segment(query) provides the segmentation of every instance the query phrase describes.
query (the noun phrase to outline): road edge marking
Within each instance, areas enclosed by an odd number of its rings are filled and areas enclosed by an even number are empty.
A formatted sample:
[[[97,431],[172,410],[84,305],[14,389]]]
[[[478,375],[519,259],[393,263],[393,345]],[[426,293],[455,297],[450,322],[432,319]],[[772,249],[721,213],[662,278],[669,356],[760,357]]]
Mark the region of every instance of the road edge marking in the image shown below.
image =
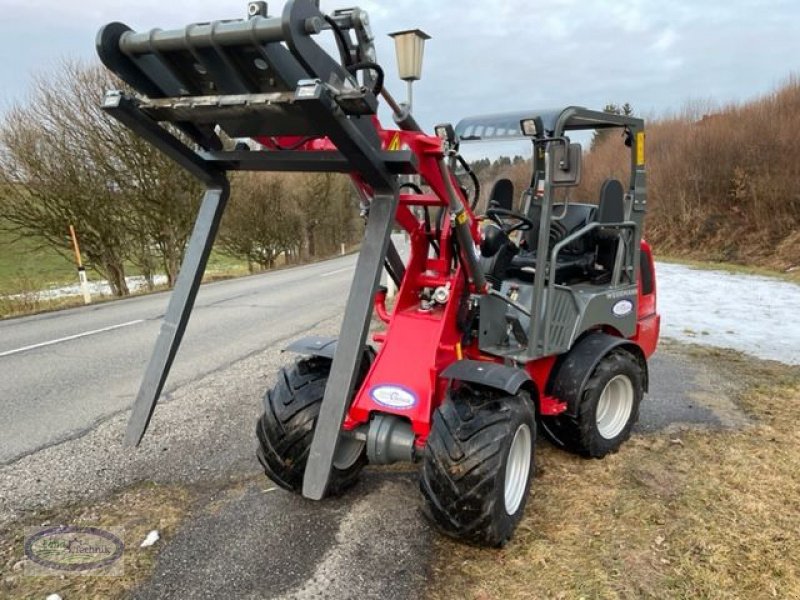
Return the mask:
[[[347,267],[328,272],[324,273],[319,276],[321,278],[328,277],[354,269],[355,265]]]

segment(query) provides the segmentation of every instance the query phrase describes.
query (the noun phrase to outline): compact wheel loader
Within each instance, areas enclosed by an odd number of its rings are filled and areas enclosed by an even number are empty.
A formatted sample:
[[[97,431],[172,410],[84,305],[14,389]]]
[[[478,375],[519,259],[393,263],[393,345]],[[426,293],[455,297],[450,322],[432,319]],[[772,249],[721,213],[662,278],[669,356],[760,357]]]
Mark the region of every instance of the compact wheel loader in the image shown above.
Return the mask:
[[[653,259],[641,232],[646,208],[644,129],[642,120],[575,107],[477,117],[435,127],[434,135],[423,132],[405,106],[397,103],[386,89],[366,12],[355,8],[324,14],[314,0],[288,0],[280,16],[268,15],[266,2],[250,3],[246,19],[194,24],[179,30],[134,31],[119,22],[106,25],[96,38],[99,57],[129,88],[105,95],[104,109],[197,177],[207,187],[185,259],[128,425],[126,444],[139,445],[180,344],[229,194],[229,171],[336,172],[349,173],[368,220],[338,338],[309,337],[289,346],[300,358],[280,373],[264,400],[264,413],[257,422],[258,456],[268,476],[281,487],[316,501],[351,487],[365,465],[410,461],[419,463],[423,512],[443,533],[477,545],[501,546],[511,537],[525,510],[532,480],[537,432],[569,451],[597,459],[617,450],[629,436],[649,383],[647,359],[656,349],[659,332]],[[533,152],[530,186],[516,192],[508,179],[495,182],[484,214],[475,214],[480,187],[459,152],[462,143],[528,139]],[[568,136],[579,130],[618,130],[621,150],[630,154],[630,180],[608,180],[589,202],[574,202],[558,190],[579,184],[583,152]],[[404,262],[390,235],[395,223],[409,234],[408,258]],[[390,310],[380,280],[384,268],[400,289]],[[385,129],[376,115],[382,101],[393,111],[395,126]],[[331,56],[318,41],[332,35],[339,56]],[[255,140],[256,149],[241,143],[232,148],[222,140]],[[370,336],[373,315],[386,326]]]

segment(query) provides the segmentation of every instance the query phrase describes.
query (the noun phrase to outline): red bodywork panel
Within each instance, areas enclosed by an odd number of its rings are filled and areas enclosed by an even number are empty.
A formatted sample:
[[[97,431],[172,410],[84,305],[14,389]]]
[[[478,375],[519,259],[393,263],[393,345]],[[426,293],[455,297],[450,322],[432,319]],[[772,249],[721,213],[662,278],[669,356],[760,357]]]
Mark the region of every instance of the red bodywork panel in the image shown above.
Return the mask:
[[[640,273],[638,280],[639,284],[638,301],[638,319],[636,335],[632,338],[640,347],[647,359],[656,351],[660,332],[660,316],[657,311],[657,284],[653,254],[650,245],[643,239],[641,246],[642,263],[650,270],[651,289],[645,293],[643,286],[643,278]]]
[[[381,129],[376,119],[385,150],[409,148],[417,158],[419,172],[432,194],[401,194],[395,220],[410,236],[410,259],[391,314],[386,311],[385,293],[377,293],[375,300],[376,315],[387,324],[387,331],[373,335],[373,339],[380,347],[369,373],[355,396],[344,422],[344,428],[350,430],[368,423],[373,413],[388,413],[408,419],[416,436],[416,445],[425,446],[430,429],[433,412],[445,398],[448,383],[438,375],[449,365],[460,358],[498,362],[503,359],[479,353],[476,341],[469,347],[461,348],[462,333],[456,323],[462,296],[477,290],[468,288],[462,269],[452,251],[452,227],[449,219],[445,219],[436,240],[441,251],[439,257],[431,258],[424,224],[412,212],[412,207],[443,208],[448,206],[446,189],[438,164],[443,156],[441,139],[421,133]],[[656,311],[655,275],[650,293],[643,293],[641,276],[639,282],[637,332],[631,341],[639,345],[647,358],[654,352],[658,341],[660,318]],[[525,367],[539,391],[537,413],[544,416],[558,415],[568,408],[566,403],[544,393],[557,356],[550,356],[528,363]],[[300,150],[336,150],[335,146],[326,138],[308,140],[287,138],[259,138],[259,142],[272,149],[291,147]],[[424,311],[419,307],[422,288],[449,288],[449,301]],[[469,209],[467,199],[463,198],[470,220],[474,243],[479,241],[478,223]],[[648,244],[642,240],[643,263],[653,268],[652,254]],[[369,195],[372,190],[356,175],[352,175],[353,182]]]

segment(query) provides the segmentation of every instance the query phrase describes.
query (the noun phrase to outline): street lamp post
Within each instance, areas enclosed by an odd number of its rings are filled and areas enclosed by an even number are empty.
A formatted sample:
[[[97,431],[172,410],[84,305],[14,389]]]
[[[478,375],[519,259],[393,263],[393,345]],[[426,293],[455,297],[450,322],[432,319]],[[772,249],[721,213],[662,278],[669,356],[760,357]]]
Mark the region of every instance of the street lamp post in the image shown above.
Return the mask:
[[[407,82],[407,100],[404,107],[392,107],[395,111],[395,120],[399,123],[398,119],[405,119],[411,115],[413,100],[413,82],[421,79],[425,40],[431,39],[429,35],[418,29],[394,32],[388,35],[394,39],[397,59],[398,74],[400,79]],[[392,277],[387,277],[388,298],[394,298],[396,291]],[[404,179],[419,185],[420,177],[411,175]],[[406,245],[408,245],[408,239],[406,235]]]
[[[413,101],[413,82],[421,79],[425,41],[431,39],[429,35],[418,29],[412,29],[389,34],[395,41],[398,71],[400,79],[407,82],[407,106],[409,113],[412,109]]]

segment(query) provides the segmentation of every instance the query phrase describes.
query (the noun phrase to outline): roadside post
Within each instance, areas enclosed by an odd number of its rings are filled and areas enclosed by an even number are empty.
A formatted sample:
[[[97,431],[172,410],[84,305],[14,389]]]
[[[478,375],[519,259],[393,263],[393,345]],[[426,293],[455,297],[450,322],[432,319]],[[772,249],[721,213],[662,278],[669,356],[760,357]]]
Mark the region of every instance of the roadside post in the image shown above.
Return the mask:
[[[89,290],[85,267],[83,266],[78,239],[76,233],[74,226],[70,223],[69,227],[71,239],[76,260],[79,280],[85,304],[91,304],[91,296]]]

